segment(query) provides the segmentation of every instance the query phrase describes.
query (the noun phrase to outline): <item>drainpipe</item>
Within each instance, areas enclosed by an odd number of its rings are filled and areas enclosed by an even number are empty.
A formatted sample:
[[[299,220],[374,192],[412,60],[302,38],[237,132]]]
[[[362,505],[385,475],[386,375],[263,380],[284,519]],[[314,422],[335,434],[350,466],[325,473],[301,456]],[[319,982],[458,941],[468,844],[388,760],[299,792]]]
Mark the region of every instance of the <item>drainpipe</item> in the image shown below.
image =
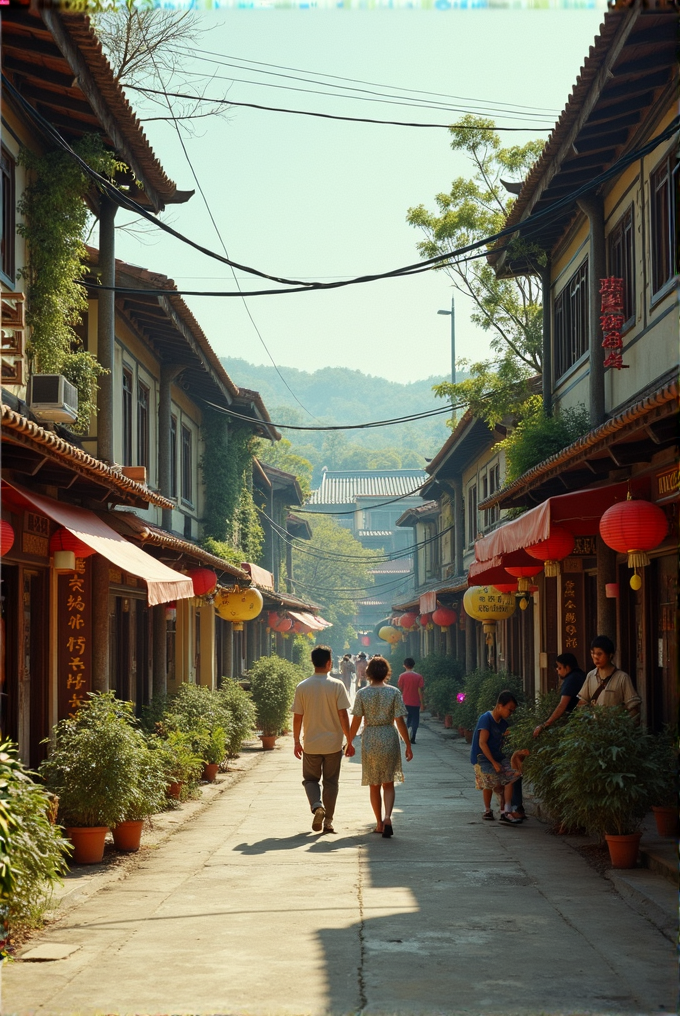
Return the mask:
[[[180,365],[163,363],[160,369],[158,438],[159,456],[159,491],[165,498],[172,498],[171,482],[172,472],[171,406],[172,402],[171,398],[172,384],[183,369]],[[166,531],[172,532],[172,509],[162,508],[162,526]]]
[[[464,573],[464,566],[463,562],[464,550],[464,510],[462,476],[457,476],[451,482],[451,486],[453,493],[454,510],[453,514],[454,528],[454,572],[457,577]]]
[[[549,260],[541,271],[542,295],[542,384],[543,406],[546,417],[553,416],[552,379],[552,352],[551,317],[552,313],[551,304],[551,269]]]
[[[105,372],[99,377],[97,399],[97,452],[99,459],[110,464],[114,463],[114,357],[115,335],[115,291],[102,289],[98,294],[98,325],[97,358]],[[102,286],[115,286],[115,232],[114,223],[117,205],[101,195],[99,221],[99,272]]]
[[[588,269],[590,381],[590,399],[589,406],[591,427],[595,428],[603,423],[605,419],[604,374],[604,353],[601,345],[600,316],[600,280],[605,277],[606,270],[603,201],[602,196],[593,194],[579,200],[578,205],[588,218],[590,231],[590,248]]]

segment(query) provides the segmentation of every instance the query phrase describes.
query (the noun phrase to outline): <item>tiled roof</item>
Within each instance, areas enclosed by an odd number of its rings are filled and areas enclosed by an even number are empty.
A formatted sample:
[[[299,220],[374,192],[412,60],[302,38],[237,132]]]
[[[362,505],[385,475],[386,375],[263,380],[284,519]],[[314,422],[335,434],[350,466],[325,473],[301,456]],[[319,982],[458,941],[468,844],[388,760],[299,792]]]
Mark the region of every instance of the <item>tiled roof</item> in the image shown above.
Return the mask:
[[[418,496],[417,491],[427,477],[423,470],[378,470],[374,471],[326,471],[323,475],[321,486],[312,493],[309,503],[313,505],[340,504],[352,504],[359,498],[389,498],[409,496]]]
[[[383,537],[388,537],[392,536],[392,530],[358,530],[358,536],[366,538]]]

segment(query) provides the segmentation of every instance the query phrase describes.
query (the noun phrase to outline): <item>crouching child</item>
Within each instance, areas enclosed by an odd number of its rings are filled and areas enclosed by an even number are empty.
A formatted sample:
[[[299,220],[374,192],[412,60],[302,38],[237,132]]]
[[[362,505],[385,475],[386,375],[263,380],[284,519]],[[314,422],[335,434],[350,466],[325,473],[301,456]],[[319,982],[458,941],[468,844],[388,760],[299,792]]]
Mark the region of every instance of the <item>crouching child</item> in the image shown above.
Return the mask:
[[[502,802],[500,820],[504,824],[516,825],[521,824],[523,816],[513,811],[511,802],[513,785],[520,777],[520,772],[513,770],[510,759],[504,752],[504,739],[509,726],[508,720],[517,707],[517,700],[511,691],[502,691],[498,697],[495,707],[479,716],[473,736],[470,760],[474,767],[476,789],[481,790],[483,794],[484,807],[483,818],[490,821],[494,819],[491,803],[494,790],[498,793]]]

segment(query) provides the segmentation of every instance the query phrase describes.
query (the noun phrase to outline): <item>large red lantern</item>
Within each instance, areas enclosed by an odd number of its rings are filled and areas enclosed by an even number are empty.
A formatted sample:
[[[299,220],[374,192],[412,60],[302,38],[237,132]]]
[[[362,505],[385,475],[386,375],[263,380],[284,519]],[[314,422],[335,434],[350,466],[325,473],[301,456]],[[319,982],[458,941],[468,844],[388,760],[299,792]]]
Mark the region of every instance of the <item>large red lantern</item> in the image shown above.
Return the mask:
[[[418,620],[419,624],[426,629],[428,625],[431,624],[431,614],[427,613],[419,615]]]
[[[399,626],[407,630],[411,629],[417,624],[418,615],[414,612],[406,612],[398,619]]]
[[[544,562],[544,570],[546,577],[556,577],[560,572],[559,562],[570,555],[573,550],[575,542],[574,535],[564,527],[552,526],[550,536],[546,539],[532,546],[525,548],[526,552],[532,557]]]
[[[0,520],[0,556],[4,557],[9,551],[13,545],[15,537],[14,529],[11,524],[3,520]]]
[[[636,570],[630,581],[632,589],[640,589],[642,582],[636,569],[646,566],[650,563],[647,552],[658,546],[666,536],[668,529],[667,519],[662,509],[651,502],[631,499],[630,493],[627,500],[611,506],[601,518],[599,528],[600,534],[605,544],[613,550],[628,554],[628,566]]]
[[[207,595],[213,592],[217,585],[217,574],[212,569],[206,568],[197,568],[188,570],[187,574],[192,579],[194,596],[202,596]]]
[[[443,629],[447,629],[456,623],[457,615],[455,611],[449,608],[443,607],[439,607],[432,613],[432,621],[437,625]]]
[[[505,594],[512,593],[516,593],[518,589],[518,583],[519,582],[515,581],[511,583],[497,583],[493,584],[493,588],[500,592]]]
[[[86,558],[96,553],[96,551],[83,542],[67,529],[65,527],[61,527],[53,533],[50,540],[49,548],[52,555],[59,552],[73,552],[76,558]]]
[[[536,575],[542,571],[542,565],[533,566],[524,565],[520,566],[504,566],[506,571],[512,576],[518,579],[517,589],[520,593],[528,591],[530,584],[528,579]]]

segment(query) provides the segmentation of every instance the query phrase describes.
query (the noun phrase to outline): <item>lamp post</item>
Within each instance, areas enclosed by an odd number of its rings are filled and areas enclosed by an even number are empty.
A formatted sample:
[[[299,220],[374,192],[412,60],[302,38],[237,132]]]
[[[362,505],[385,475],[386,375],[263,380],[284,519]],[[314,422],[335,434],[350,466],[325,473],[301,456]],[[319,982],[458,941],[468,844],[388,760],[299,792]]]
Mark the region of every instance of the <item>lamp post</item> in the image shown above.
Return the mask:
[[[450,316],[451,320],[451,380],[455,385],[456,379],[456,368],[455,345],[455,307],[454,298],[452,295],[451,300],[451,310],[437,310],[438,315],[443,315]]]

